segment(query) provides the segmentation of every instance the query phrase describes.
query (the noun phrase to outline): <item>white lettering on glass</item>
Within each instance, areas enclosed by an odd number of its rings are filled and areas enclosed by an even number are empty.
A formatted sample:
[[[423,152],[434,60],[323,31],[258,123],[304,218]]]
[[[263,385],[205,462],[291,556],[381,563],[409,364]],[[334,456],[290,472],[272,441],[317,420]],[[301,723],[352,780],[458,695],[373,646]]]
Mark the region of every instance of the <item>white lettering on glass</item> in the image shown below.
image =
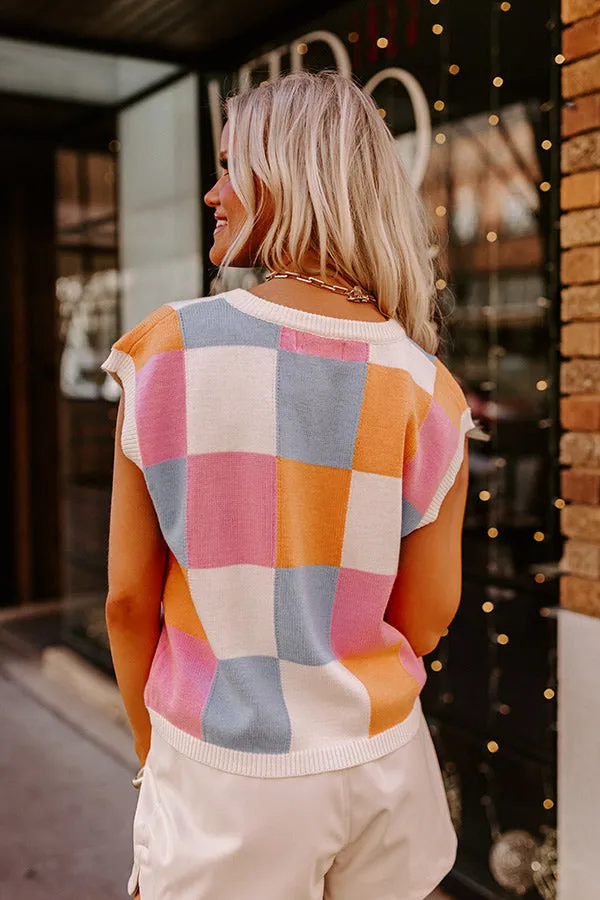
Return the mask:
[[[418,80],[407,70],[395,67],[382,70],[374,75],[363,88],[369,96],[386,79],[396,80],[404,86],[411,102],[415,119],[416,149],[410,176],[414,185],[419,188],[427,170],[431,149],[432,132],[430,112],[426,96]],[[243,65],[238,71],[238,85],[240,90],[250,89],[252,72],[263,65],[268,67],[269,81],[275,81],[281,74],[281,58],[290,53],[292,71],[302,71],[304,54],[298,52],[298,45],[324,41],[331,48],[337,71],[345,77],[351,78],[352,70],[350,58],[346,47],[338,36],[328,31],[314,31],[306,34],[289,44],[281,46]],[[219,81],[212,78],[207,84],[216,171],[221,172],[219,160],[220,140],[223,127]]]

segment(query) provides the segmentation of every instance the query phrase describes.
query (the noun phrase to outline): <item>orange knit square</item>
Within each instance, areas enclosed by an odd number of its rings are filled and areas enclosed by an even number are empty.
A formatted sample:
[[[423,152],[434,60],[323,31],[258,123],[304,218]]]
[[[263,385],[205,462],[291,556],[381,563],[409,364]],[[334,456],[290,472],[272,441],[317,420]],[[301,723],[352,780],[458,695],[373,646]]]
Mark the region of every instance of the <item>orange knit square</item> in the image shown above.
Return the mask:
[[[278,494],[277,525],[277,544],[276,567],[293,567],[309,565],[340,566],[341,556],[352,470],[311,464],[278,457],[276,461]]]
[[[413,390],[414,394],[412,404],[412,411],[407,421],[406,426],[404,456],[404,464],[406,465],[417,454],[419,439],[419,433],[430,409],[432,402],[432,398],[430,394],[418,385],[414,383]]]
[[[141,369],[154,354],[177,350],[183,350],[184,348],[179,319],[176,311],[171,308],[167,308],[161,322],[160,328],[154,328],[141,335],[129,352],[134,361],[136,370]]]
[[[453,423],[457,429],[460,429],[460,424],[462,413],[465,407],[464,399],[459,392],[460,388],[453,378],[445,377],[441,377],[439,370],[441,366],[438,360],[436,364],[438,367],[438,376],[435,381],[434,388],[434,399]]]
[[[399,657],[400,643],[372,655],[341,660],[342,664],[357,678],[363,683],[369,695],[371,703],[371,714],[369,732],[371,737],[404,721],[410,713],[420,690],[418,682],[403,666]]]
[[[367,367],[367,373],[353,459],[353,469],[382,475],[400,477],[402,473],[404,436],[407,418],[413,409],[413,382],[409,373],[400,369],[369,363]]]
[[[169,553],[163,596],[163,605],[166,624],[197,638],[206,640],[206,634],[199,618],[190,593],[185,571],[179,564],[172,553]]]

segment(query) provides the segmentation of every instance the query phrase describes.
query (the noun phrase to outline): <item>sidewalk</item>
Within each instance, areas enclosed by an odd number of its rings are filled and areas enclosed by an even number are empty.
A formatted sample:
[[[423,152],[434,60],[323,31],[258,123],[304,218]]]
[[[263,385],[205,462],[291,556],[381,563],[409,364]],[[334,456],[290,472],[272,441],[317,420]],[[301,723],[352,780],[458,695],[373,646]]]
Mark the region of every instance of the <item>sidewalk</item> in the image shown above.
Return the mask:
[[[131,829],[137,794],[129,782],[137,765],[129,737],[122,725],[97,704],[68,689],[69,681],[86,682],[85,667],[81,677],[51,678],[38,659],[22,657],[0,644],[0,774],[3,801],[0,807],[0,900],[126,900],[125,887],[131,863]],[[450,900],[437,892],[429,900]],[[113,689],[109,678],[100,692]]]
[[[123,900],[130,865],[132,819],[137,795],[130,783],[132,767],[59,715],[31,692],[26,682],[11,672],[11,664],[19,666],[19,661],[7,659],[3,650],[0,660],[0,773],[3,801],[0,807],[0,900]],[[90,718],[96,711],[89,709]]]

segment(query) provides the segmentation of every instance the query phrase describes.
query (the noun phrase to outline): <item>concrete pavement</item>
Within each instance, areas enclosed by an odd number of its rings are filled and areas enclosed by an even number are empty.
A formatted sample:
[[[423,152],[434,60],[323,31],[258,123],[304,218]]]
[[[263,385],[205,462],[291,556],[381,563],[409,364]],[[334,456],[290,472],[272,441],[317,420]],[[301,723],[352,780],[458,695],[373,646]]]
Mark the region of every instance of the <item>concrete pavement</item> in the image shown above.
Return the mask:
[[[2,786],[0,808],[0,900],[123,900],[130,866],[131,828],[137,794],[130,785],[131,767],[116,755],[109,755],[106,748],[41,702],[22,681],[14,678],[4,664],[0,664],[0,782]]]

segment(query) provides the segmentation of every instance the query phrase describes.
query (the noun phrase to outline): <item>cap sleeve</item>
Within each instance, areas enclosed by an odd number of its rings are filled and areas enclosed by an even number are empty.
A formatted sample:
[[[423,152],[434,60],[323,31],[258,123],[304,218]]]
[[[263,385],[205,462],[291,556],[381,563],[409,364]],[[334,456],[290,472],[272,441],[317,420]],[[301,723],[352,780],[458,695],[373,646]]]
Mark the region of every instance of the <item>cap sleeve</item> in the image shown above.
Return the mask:
[[[406,436],[405,453],[403,472],[402,537],[434,521],[438,516],[442,503],[455,482],[464,460],[465,436],[477,436],[479,428],[473,418],[471,409],[461,388],[448,370],[440,361],[435,360],[436,370],[432,395],[426,401],[421,390],[415,386],[415,402]]]
[[[120,337],[113,345],[108,356],[100,368],[112,377],[121,386],[124,405],[124,415],[121,439],[121,446],[125,455],[141,468],[142,460],[138,430],[136,397],[139,381],[139,373],[156,353],[168,346],[170,335],[169,319],[176,319],[176,314],[170,305],[164,305],[150,313],[144,320]]]

